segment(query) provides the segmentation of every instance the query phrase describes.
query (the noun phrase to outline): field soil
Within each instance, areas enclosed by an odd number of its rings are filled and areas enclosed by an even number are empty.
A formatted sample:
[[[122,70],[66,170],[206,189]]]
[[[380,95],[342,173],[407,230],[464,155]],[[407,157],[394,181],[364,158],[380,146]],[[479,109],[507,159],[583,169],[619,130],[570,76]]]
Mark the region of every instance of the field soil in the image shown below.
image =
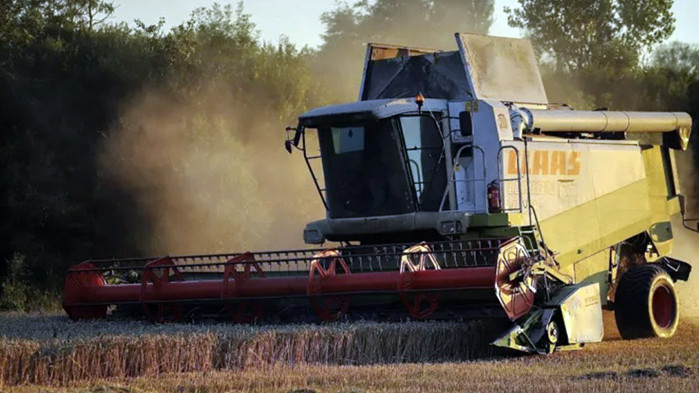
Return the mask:
[[[70,361],[51,354],[41,370],[27,368],[24,372],[45,373],[34,377],[36,381],[20,380],[7,383],[10,345],[30,345],[32,341],[61,342],[63,346],[44,346],[43,351],[73,351],[73,361],[80,362],[82,356],[75,346],[87,345],[89,350],[103,355],[84,367],[99,369],[124,367],[123,354],[108,343],[121,337],[142,346],[129,348],[146,356],[158,357],[158,346],[179,344],[188,351],[196,351],[181,334],[189,327],[194,343],[204,337],[214,340],[220,336],[219,327],[148,326],[137,323],[102,323],[91,326],[73,325],[74,331],[65,331],[71,324],[60,317],[29,316],[29,325],[22,316],[6,315],[0,318],[1,335],[0,357],[4,356],[5,383],[0,388],[2,392],[258,392],[306,393],[337,392],[453,392],[476,391],[505,392],[699,392],[699,319],[684,318],[675,338],[666,340],[652,339],[620,341],[611,313],[605,314],[605,342],[588,345],[581,351],[555,353],[549,356],[507,355],[498,354],[475,340],[487,326],[477,325],[459,328],[457,324],[411,323],[403,324],[365,324],[352,328],[341,324],[336,327],[299,326],[256,337],[263,341],[277,341],[276,346],[258,344],[240,347],[234,350],[252,352],[254,356],[277,356],[279,361],[245,358],[246,364],[231,363],[229,368],[214,367],[200,368],[202,363],[193,362],[190,366],[200,367],[189,372],[168,372],[166,367],[152,366],[139,376],[68,378],[79,374],[62,373]],[[199,354],[190,354],[191,359],[211,358],[211,346],[204,346]],[[455,336],[473,334],[473,341],[456,340]],[[188,359],[184,354],[176,355],[171,350],[168,356],[178,356],[177,363]],[[25,363],[42,355],[35,349]],[[11,319],[25,327],[7,327]],[[163,365],[174,360],[162,358],[155,363]],[[166,336],[175,333],[176,341],[164,341]],[[292,342],[307,349],[289,349]],[[287,355],[276,352],[285,344]],[[357,359],[343,359],[342,356],[357,356]],[[363,356],[351,351],[368,351]],[[259,332],[260,328],[246,328],[251,331]],[[344,337],[337,342],[332,337]],[[42,377],[51,383],[41,383]],[[352,332],[343,336],[340,331]]]

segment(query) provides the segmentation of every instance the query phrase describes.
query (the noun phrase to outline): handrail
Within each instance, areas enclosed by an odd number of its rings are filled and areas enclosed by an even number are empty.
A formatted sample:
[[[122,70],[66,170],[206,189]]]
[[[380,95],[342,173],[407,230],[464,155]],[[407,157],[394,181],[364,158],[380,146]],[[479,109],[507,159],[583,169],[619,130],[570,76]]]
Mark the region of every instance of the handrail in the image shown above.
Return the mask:
[[[519,151],[514,145],[504,145],[499,148],[497,156],[498,168],[498,181],[502,202],[502,206],[501,210],[504,212],[512,211],[523,212],[522,183],[522,178]],[[505,178],[503,169],[502,152],[511,148],[515,153],[516,164],[517,168],[517,178]],[[512,181],[517,181],[518,189],[518,208],[506,208],[504,197],[503,183]],[[502,177],[499,176],[503,173]]]
[[[321,153],[315,156],[309,157],[307,153],[306,138],[306,134],[305,129],[302,133],[302,148],[303,156],[315,185],[326,211],[329,211],[329,207],[326,200],[325,196],[323,193],[324,189],[321,189],[316,175],[311,165],[310,160],[317,159],[321,158]],[[320,151],[320,145],[319,148]]]
[[[419,164],[413,159],[409,159],[408,161],[410,165],[415,167],[415,172],[417,175],[417,181],[413,181],[413,182],[415,186],[415,190],[421,194],[419,195],[418,196],[418,200],[424,190],[422,178],[421,173],[421,168]],[[418,183],[420,188],[418,191]]]

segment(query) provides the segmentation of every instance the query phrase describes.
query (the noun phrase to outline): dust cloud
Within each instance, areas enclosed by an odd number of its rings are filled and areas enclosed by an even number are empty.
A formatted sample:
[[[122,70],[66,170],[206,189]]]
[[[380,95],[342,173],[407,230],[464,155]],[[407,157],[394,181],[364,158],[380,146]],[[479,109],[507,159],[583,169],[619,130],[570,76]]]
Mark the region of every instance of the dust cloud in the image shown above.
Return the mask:
[[[699,316],[699,234],[683,227],[680,215],[674,217],[672,222],[675,241],[671,256],[689,263],[693,265],[693,270],[687,282],[679,281],[676,286],[679,294],[682,315],[695,317]],[[694,143],[688,151],[675,153],[680,183],[680,191],[686,198],[686,218],[699,218],[699,181],[697,181],[697,170],[696,154],[694,150],[698,144]],[[689,225],[697,226],[698,221],[689,221]],[[697,134],[692,137],[697,138]]]
[[[196,253],[258,249],[274,249],[303,246],[302,231],[306,222],[324,217],[323,207],[300,153],[289,157],[283,147],[284,135],[280,112],[287,112],[285,121],[293,122],[294,104],[281,103],[281,109],[267,103],[277,90],[264,84],[287,84],[286,78],[308,77],[324,88],[312,91],[313,105],[355,101],[361,77],[366,42],[372,41],[455,47],[453,30],[486,33],[492,22],[493,2],[448,3],[408,4],[392,9],[366,4],[361,12],[354,6],[338,5],[337,13],[327,15],[325,42],[318,52],[310,54],[309,75],[273,74],[272,79],[247,92],[245,97],[237,97],[215,81],[202,81],[210,88],[203,88],[197,97],[188,97],[186,102],[165,91],[154,89],[147,90],[127,103],[120,122],[106,140],[101,157],[101,168],[136,198],[139,211],[134,216],[146,218],[151,225],[147,228],[134,228],[143,243],[143,253]],[[429,22],[430,28],[415,34],[415,20]],[[348,25],[342,15],[354,14],[357,18]],[[205,59],[203,65],[217,60]],[[257,93],[263,98],[250,98]],[[287,58],[276,60],[286,64]]]
[[[680,311],[683,316],[691,316],[695,317],[699,316],[699,264],[697,258],[699,254],[699,234],[688,230],[683,227],[681,221],[681,217],[677,216],[673,218],[673,230],[675,238],[672,256],[693,265],[693,270],[688,281],[677,281],[676,288],[678,292],[680,304]]]
[[[163,91],[148,90],[136,97],[126,106],[120,122],[105,144],[101,157],[101,167],[137,199],[140,212],[150,222],[150,228],[141,230],[143,253],[163,254],[224,252],[299,247],[303,245],[302,230],[307,221],[324,217],[324,211],[301,154],[288,155],[283,146],[285,135],[279,113],[261,100],[256,103],[246,96],[244,105],[232,94],[212,85],[184,101]]]

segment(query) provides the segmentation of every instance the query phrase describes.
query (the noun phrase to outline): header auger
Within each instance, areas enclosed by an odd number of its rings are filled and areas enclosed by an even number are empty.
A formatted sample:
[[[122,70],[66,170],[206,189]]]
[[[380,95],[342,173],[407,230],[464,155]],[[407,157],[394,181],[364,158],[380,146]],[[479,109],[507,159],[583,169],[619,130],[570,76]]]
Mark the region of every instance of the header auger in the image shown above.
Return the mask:
[[[678,301],[673,282],[689,278],[690,265],[667,256],[673,247],[671,216],[683,212],[673,150],[687,148],[692,122],[686,113],[581,111],[548,102],[529,41],[457,33],[458,50],[449,52],[387,45],[368,45],[358,102],[319,108],[300,115],[297,126],[289,129],[285,148],[301,150],[326,212],[326,218],[306,224],[303,236],[307,245],[341,244],[314,249],[115,260],[85,261],[67,272],[63,307],[72,319],[99,318],[124,312],[140,314],[157,323],[207,317],[226,318],[239,323],[285,323],[319,321],[500,318],[511,321],[511,329],[494,333],[494,345],[543,354],[559,349],[574,348],[603,339],[602,308],[614,310],[622,337],[672,337],[679,321]]]

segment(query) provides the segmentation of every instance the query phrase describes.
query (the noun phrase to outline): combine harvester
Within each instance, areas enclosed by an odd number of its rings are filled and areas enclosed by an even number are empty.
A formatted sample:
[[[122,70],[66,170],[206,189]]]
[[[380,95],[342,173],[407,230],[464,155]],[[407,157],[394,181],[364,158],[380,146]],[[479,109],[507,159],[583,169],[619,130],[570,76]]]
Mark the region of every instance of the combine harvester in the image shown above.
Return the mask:
[[[300,116],[297,127],[288,129],[287,151],[301,150],[326,210],[326,218],[307,224],[303,235],[307,245],[340,244],[335,248],[114,260],[89,260],[72,267],[67,274],[63,306],[72,319],[103,318],[114,309],[134,308],[154,321],[174,321],[200,314],[228,315],[233,321],[283,323],[305,321],[439,319],[501,318],[512,322],[494,341],[495,345],[530,352],[547,353],[603,339],[602,308],[613,309],[623,338],[672,337],[679,322],[679,306],[674,281],[689,279],[690,265],[667,256],[674,242],[670,217],[682,211],[673,150],[687,148],[692,120],[686,113],[583,111],[548,103],[531,45],[523,40],[456,33],[457,51],[448,52],[384,45],[368,45],[358,102],[315,109]]]

